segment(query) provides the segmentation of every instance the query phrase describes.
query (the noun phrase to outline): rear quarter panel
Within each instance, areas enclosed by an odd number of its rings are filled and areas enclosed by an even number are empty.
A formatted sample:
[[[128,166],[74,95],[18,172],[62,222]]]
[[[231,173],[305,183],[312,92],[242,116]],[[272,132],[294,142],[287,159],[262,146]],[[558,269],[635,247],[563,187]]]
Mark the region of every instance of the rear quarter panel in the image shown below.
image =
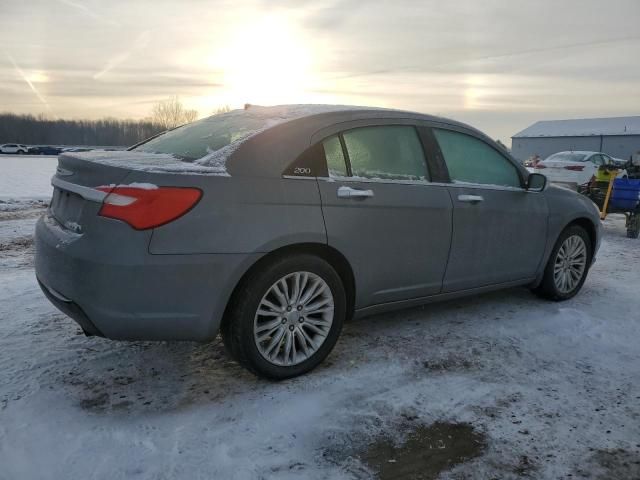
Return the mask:
[[[268,252],[293,243],[326,243],[326,234],[320,205],[319,192],[315,179],[308,180],[235,176],[231,177],[218,176],[156,174],[134,172],[122,183],[147,182],[162,186],[187,186],[200,188],[203,192],[202,198],[194,208],[182,217],[166,225],[154,229],[148,251],[153,254],[193,254],[214,253],[219,254]]]

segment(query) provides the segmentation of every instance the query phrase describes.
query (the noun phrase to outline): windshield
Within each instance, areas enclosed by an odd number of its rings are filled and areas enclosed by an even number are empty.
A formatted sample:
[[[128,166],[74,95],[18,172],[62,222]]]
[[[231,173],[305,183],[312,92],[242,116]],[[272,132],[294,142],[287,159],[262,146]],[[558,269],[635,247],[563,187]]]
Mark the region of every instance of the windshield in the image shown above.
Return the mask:
[[[588,156],[584,153],[566,152],[561,152],[552,155],[545,160],[563,161],[582,162],[586,161]]]

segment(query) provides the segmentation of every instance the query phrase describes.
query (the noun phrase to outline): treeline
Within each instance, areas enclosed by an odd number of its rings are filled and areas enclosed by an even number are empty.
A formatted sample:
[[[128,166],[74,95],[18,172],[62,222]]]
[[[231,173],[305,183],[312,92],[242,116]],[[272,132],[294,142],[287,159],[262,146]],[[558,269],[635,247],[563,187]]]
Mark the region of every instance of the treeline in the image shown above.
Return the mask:
[[[78,145],[101,146],[129,146],[163,131],[164,127],[154,122],[147,120],[122,120],[109,118],[98,120],[74,120],[50,119],[45,116],[21,115],[10,113],[0,113],[0,144],[9,143],[18,143],[30,145]]]

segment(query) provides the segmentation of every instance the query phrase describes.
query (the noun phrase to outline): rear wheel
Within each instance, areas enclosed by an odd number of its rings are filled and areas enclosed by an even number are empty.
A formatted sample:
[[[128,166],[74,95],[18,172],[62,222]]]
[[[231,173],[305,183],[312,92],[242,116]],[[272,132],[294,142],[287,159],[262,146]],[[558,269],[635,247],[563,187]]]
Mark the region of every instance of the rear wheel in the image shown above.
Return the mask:
[[[592,255],[590,238],[585,229],[577,225],[572,225],[564,230],[559,237],[552,251],[545,270],[542,282],[534,291],[538,296],[557,301],[566,300],[575,296],[584,284],[591,262]]]
[[[328,263],[316,256],[305,254],[297,254],[272,261],[250,275],[235,294],[221,330],[226,349],[236,360],[255,374],[272,379],[285,379],[306,373],[323,361],[333,348],[340,333],[346,314],[346,296],[340,277]]]

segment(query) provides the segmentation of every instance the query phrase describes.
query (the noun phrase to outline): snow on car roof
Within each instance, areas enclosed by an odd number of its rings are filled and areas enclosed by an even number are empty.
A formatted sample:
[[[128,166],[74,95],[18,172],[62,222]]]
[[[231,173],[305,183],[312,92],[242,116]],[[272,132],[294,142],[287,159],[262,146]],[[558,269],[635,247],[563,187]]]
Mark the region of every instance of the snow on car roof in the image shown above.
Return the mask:
[[[128,168],[135,170],[162,173],[186,173],[210,175],[228,175],[226,165],[227,161],[234,152],[249,139],[277,125],[302,118],[330,112],[371,111],[371,110],[396,111],[374,107],[362,107],[342,105],[300,104],[296,105],[263,106],[246,105],[245,108],[211,116],[167,132],[137,146],[132,150],[124,152],[98,151],[83,153],[65,154],[93,162]],[[212,136],[211,132],[233,123],[240,127],[237,131],[230,130],[222,132],[233,140],[221,147],[209,147],[208,137]]]
[[[640,116],[632,116],[628,117],[620,117],[602,118],[582,119],[560,120],[540,121],[523,130],[512,137],[513,138],[550,137],[585,136],[614,135],[640,135]]]
[[[194,164],[211,167],[224,168],[227,160],[244,142],[256,135],[274,126],[294,120],[314,115],[325,113],[343,111],[374,110],[379,108],[341,105],[311,104],[301,104],[270,106],[260,106],[247,104],[244,109],[233,110],[220,115],[225,117],[238,116],[249,116],[262,120],[261,126],[222,148],[211,152],[199,159],[195,160]],[[204,120],[215,120],[223,118],[217,115]]]

